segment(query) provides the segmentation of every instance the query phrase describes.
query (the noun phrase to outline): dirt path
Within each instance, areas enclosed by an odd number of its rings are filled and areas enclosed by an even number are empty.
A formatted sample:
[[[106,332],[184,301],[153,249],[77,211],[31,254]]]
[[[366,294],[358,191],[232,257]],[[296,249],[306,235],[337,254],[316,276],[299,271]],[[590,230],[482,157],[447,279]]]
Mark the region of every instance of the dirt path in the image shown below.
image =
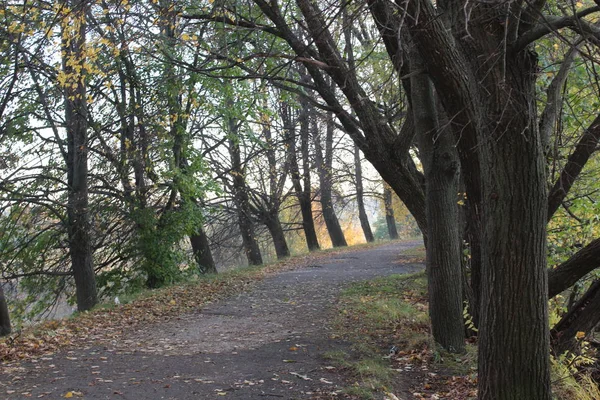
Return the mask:
[[[130,332],[121,340],[108,343],[104,346],[67,351],[32,362],[23,363],[20,368],[0,372],[0,398],[45,398],[58,399],[68,397],[90,399],[277,399],[308,399],[317,393],[331,393],[343,386],[342,378],[320,357],[324,352],[346,347],[344,342],[331,338],[328,323],[337,293],[347,283],[395,273],[414,272],[419,266],[403,264],[399,256],[400,251],[422,244],[417,241],[385,244],[374,248],[355,250],[351,249],[315,259],[308,258],[301,268],[272,276],[259,283],[253,290],[206,307],[200,312]]]

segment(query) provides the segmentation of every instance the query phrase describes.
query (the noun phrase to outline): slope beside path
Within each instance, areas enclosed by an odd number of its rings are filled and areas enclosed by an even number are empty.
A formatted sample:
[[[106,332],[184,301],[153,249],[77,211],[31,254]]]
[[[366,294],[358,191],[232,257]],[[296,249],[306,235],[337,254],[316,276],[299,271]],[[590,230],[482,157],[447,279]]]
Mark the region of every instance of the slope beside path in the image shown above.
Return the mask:
[[[199,311],[160,322],[136,326],[98,345],[66,348],[52,355],[5,366],[0,371],[0,399],[37,398],[132,399],[263,399],[267,398],[304,399],[335,392],[344,385],[342,376],[323,359],[321,354],[348,346],[331,334],[329,324],[337,294],[347,283],[391,274],[413,272],[421,267],[406,262],[399,254],[404,250],[422,245],[420,241],[387,243],[376,247],[343,250],[319,257],[306,257],[296,269],[271,275],[248,291],[206,306]]]

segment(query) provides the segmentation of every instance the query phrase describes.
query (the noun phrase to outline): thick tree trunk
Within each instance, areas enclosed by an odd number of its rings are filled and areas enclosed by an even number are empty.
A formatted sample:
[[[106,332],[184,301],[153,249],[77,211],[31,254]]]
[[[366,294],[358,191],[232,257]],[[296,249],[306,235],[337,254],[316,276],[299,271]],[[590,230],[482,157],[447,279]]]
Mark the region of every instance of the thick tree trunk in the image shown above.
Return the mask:
[[[547,198],[544,154],[537,128],[534,85],[536,73],[536,62],[532,54],[523,52],[516,55],[506,55],[506,81],[501,90],[495,81],[494,96],[485,96],[488,102],[487,121],[489,136],[482,138],[483,213],[481,316],[479,331],[479,398],[483,400],[550,400],[549,345],[547,298],[546,244]]]
[[[434,340],[449,352],[463,353],[465,349],[464,341],[463,304],[462,283],[463,279],[460,252],[460,244],[457,197],[460,166],[451,131],[447,129],[442,130],[438,127],[436,107],[432,85],[428,76],[421,72],[411,76],[411,104],[417,136],[420,140],[420,151],[426,177],[426,208],[428,232],[426,258],[426,267],[428,280],[429,312]],[[417,52],[411,58],[411,71],[421,71],[423,65]]]
[[[12,330],[11,325],[9,312],[6,298],[2,287],[0,284],[0,337],[5,336],[10,334]]]
[[[566,313],[551,331],[552,345],[555,354],[559,355],[568,350],[568,351],[577,352],[577,342],[576,338],[578,333],[581,332],[588,334],[597,326],[600,321],[600,281],[598,280],[592,284],[588,290],[567,314]]]
[[[398,239],[399,237],[396,226],[396,223],[394,215],[394,211],[392,205],[392,191],[388,184],[384,184],[384,193],[383,191],[384,201],[385,215],[388,232],[389,238],[393,240]]]
[[[600,266],[600,239],[595,239],[556,268],[549,271],[548,276],[549,298],[552,298],[570,287],[587,274]]]
[[[331,175],[332,169],[333,137],[334,129],[332,115],[328,116],[326,138],[325,144],[326,146],[324,155],[320,141],[320,137],[316,123],[313,123],[313,130],[315,146],[315,153],[320,185],[320,199],[323,216],[333,247],[342,247],[347,246],[345,238],[334,209],[332,194],[332,177]]]
[[[358,207],[360,224],[367,242],[373,242],[374,238],[369,222],[364,203],[364,192],[362,180],[362,168],[360,156],[360,150],[356,144],[354,147],[354,161],[355,169],[356,191],[357,203]]]
[[[290,252],[287,244],[282,226],[278,216],[276,213],[271,213],[273,214],[268,215],[265,221],[265,225],[266,225],[272,238],[276,252],[277,258],[282,259],[290,256]]]
[[[63,34],[63,70],[68,79],[65,86],[65,118],[68,147],[67,162],[68,197],[67,211],[69,246],[73,272],[76,288],[77,306],[79,311],[89,310],[97,304],[97,293],[95,276],[93,268],[92,250],[90,234],[89,217],[87,148],[88,144],[87,127],[87,105],[85,77],[81,75],[85,70],[84,66],[86,58],[85,42],[86,30],[85,17],[88,6],[86,1],[80,0],[73,0],[66,4],[73,14],[63,20],[63,24],[75,24],[74,34],[67,33]]]
[[[207,274],[213,274],[217,273],[216,266],[210,248],[208,239],[204,229],[200,226],[195,234],[190,235],[190,241],[195,259],[200,273]]]

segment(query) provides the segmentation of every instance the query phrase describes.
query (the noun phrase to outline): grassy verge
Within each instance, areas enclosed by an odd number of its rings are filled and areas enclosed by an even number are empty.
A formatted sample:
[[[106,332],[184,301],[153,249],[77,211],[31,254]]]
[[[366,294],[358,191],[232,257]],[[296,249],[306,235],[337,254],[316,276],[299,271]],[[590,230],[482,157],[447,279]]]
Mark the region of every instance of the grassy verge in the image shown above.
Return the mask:
[[[463,399],[474,398],[473,388],[475,351],[472,345],[464,356],[446,354],[435,347],[430,334],[427,304],[427,283],[424,271],[415,274],[395,275],[353,284],[341,294],[334,326],[336,334],[352,343],[351,353],[336,352],[323,354],[325,358],[348,373],[352,384],[345,389],[345,393],[352,398],[365,399],[376,399],[385,396],[393,399],[390,393],[395,394],[400,398],[410,395],[414,398],[441,398]],[[423,248],[407,250],[401,257],[408,262],[423,262],[425,252]],[[389,352],[393,345],[398,349],[390,356]]]
[[[467,343],[467,353],[459,356],[447,353],[436,347],[430,334],[427,304],[427,282],[424,272],[414,274],[389,276],[351,285],[341,294],[334,324],[335,335],[347,339],[352,345],[350,352],[336,351],[322,354],[328,361],[347,373],[350,384],[343,390],[347,396],[354,399],[395,399],[388,393],[395,393],[398,398],[413,398],[467,400],[476,399],[476,368],[477,350],[475,344]],[[552,367],[553,392],[556,398],[584,400],[600,399],[600,390],[597,384],[581,367],[594,359],[584,355],[567,354],[553,360]],[[412,263],[423,263],[425,256],[423,247],[404,251],[401,256],[402,261]],[[393,345],[397,347],[397,353],[390,357],[385,355]]]

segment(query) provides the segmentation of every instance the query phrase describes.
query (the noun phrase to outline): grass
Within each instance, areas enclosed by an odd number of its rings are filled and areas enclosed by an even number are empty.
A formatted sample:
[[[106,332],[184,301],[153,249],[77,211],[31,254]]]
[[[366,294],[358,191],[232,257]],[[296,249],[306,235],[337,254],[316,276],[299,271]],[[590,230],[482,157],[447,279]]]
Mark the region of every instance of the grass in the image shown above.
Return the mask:
[[[351,376],[355,383],[344,389],[344,393],[365,400],[376,398],[378,394],[393,391],[395,370],[394,372],[389,358],[384,358],[392,345],[402,345],[403,350],[416,349],[429,345],[427,308],[423,301],[426,295],[426,280],[423,272],[414,274],[390,276],[353,284],[341,293],[338,309],[339,313],[334,322],[334,328],[337,334],[352,343],[352,358],[348,353],[338,352],[323,355],[339,367],[343,367]]]
[[[424,262],[426,255],[426,251],[424,246],[420,246],[403,251],[402,254],[403,256],[420,258]]]
[[[397,362],[385,357],[392,344],[399,348],[401,357],[409,360],[413,364],[436,364],[450,375],[465,375],[473,373],[476,359],[476,348],[469,344],[467,354],[459,356],[441,351],[434,344],[430,331],[427,302],[427,281],[424,271],[412,274],[394,275],[352,284],[341,293],[338,308],[339,313],[334,322],[335,334],[351,342],[352,354],[328,354],[330,360],[346,370],[354,383],[346,388],[343,392],[360,399],[369,399],[380,398],[382,393],[406,389],[394,387],[395,383],[404,379],[397,379]],[[425,255],[425,249],[421,247],[403,252],[400,258],[411,262],[423,262]]]

